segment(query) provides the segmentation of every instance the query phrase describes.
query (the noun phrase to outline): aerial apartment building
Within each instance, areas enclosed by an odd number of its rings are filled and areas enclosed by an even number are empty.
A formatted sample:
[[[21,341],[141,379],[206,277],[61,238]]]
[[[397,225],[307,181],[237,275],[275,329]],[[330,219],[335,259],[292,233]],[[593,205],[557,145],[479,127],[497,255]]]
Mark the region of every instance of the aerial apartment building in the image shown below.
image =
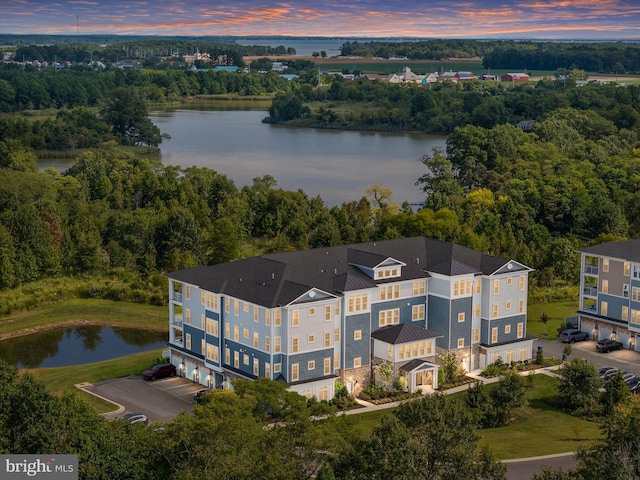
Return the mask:
[[[623,242],[608,242],[581,249],[580,298],[577,318],[579,328],[587,333],[595,340],[610,338],[621,342],[624,347],[640,351],[640,343],[636,340],[640,335],[640,239]]]
[[[533,338],[526,336],[526,316],[529,267],[515,261],[488,255],[451,243],[420,237],[415,237],[299,251],[269,254],[222,264],[189,268],[168,274],[169,284],[170,360],[182,375],[210,388],[228,388],[232,379],[265,377],[283,382],[302,395],[325,401],[333,397],[335,381],[340,379],[352,394],[376,379],[375,366],[388,361],[393,367],[394,377],[402,376],[409,391],[437,389],[438,355],[453,351],[466,371],[482,368],[500,358],[505,362],[529,360],[532,356]]]

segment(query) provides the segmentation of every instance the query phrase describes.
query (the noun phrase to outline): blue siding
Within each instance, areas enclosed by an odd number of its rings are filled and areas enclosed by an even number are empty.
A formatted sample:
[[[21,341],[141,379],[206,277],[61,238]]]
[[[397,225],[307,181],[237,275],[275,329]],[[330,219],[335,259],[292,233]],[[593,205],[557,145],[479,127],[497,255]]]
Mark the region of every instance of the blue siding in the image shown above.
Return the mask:
[[[454,349],[458,348],[457,342],[459,338],[464,338],[464,342],[465,346],[471,346],[472,304],[472,297],[465,297],[451,300],[451,324],[449,344],[449,349]],[[465,320],[462,322],[458,322],[458,313],[465,313]]]
[[[372,330],[375,331],[379,328],[379,312],[385,310],[399,309],[399,323],[413,323],[414,325],[424,327],[425,325],[425,321],[412,322],[412,307],[415,305],[425,304],[425,296],[420,296],[410,298],[398,299],[372,304],[371,309],[371,320]]]
[[[510,342],[519,340],[517,337],[517,323],[524,323],[523,334],[523,339],[526,335],[526,315],[517,315],[517,316],[488,320],[483,318],[481,321],[481,343],[488,344],[488,345],[492,344],[491,339],[491,328],[498,327],[498,338],[496,343]],[[505,334],[505,325],[511,325],[511,333]]]
[[[288,359],[288,363],[290,366],[297,363],[299,366],[299,377],[297,381],[306,381],[311,380],[325,376],[324,371],[324,359],[329,358],[332,365],[333,362],[333,349],[327,349],[323,350],[299,354],[290,355]],[[308,361],[315,361],[315,369],[310,371],[308,368]],[[291,373],[289,370],[288,380],[291,381]],[[333,374],[333,364],[332,366],[330,374]]]
[[[428,296],[428,311],[427,328],[444,336],[436,340],[436,345],[441,348],[449,349],[450,337],[449,327],[450,311],[451,306],[449,299],[432,296]]]
[[[630,303],[628,298],[614,296],[600,293],[598,296],[599,303],[603,301],[607,302],[607,312],[606,317],[612,318],[622,322],[622,306],[626,306],[628,307]],[[629,318],[623,322],[628,322],[630,317],[630,312],[629,314]],[[638,305],[638,302],[631,302],[633,304]],[[638,307],[634,307],[632,308],[638,309]]]
[[[361,357],[361,366],[369,365],[370,361],[370,340],[371,336],[370,325],[370,315],[366,312],[365,314],[353,315],[346,317],[346,325],[342,332],[343,336],[342,339],[345,346],[345,357],[343,365],[345,369],[353,368],[353,362],[354,358]],[[354,341],[354,333],[357,329],[362,331],[362,338],[358,341]]]
[[[189,351],[199,355],[204,355],[207,353],[202,351],[202,341],[204,338],[204,332],[190,325],[183,325],[184,331],[184,344],[186,349],[186,335],[189,334],[191,335],[191,347]]]

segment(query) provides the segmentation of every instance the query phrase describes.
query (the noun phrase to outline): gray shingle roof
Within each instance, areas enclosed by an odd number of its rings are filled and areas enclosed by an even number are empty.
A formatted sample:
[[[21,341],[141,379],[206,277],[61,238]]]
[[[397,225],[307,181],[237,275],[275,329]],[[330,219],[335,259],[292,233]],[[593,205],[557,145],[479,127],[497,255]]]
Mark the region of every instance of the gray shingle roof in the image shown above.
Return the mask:
[[[596,255],[605,256],[635,262],[640,262],[640,239],[635,239],[624,242],[606,242],[581,249],[580,252],[589,253]]]
[[[402,323],[395,325],[387,325],[377,330],[371,334],[372,338],[391,345],[403,344],[423,340],[443,337],[443,335],[433,331],[429,330],[407,323]]]
[[[401,367],[400,370],[407,372],[411,372],[423,366],[431,367],[439,367],[438,365],[422,360],[418,359],[414,359]]]
[[[195,267],[166,274],[168,278],[198,286],[208,291],[231,296],[252,303],[270,308],[291,303],[307,289],[315,288],[339,296],[346,291],[371,288],[378,284],[385,283],[390,279],[375,281],[353,264],[354,257],[360,261],[368,260],[366,265],[377,264],[390,257],[404,263],[399,279],[403,281],[428,277],[429,269],[449,262],[451,275],[470,272],[490,275],[509,262],[505,259],[490,256],[459,245],[422,237],[406,238],[291,252],[269,254],[217,265]]]

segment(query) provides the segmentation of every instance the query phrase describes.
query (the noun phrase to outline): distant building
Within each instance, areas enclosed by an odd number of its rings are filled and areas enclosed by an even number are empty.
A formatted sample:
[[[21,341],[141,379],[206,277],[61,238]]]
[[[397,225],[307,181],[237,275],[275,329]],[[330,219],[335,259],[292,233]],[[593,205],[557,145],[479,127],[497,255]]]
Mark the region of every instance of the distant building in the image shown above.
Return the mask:
[[[480,78],[481,80],[486,81],[493,81],[497,80],[497,77],[494,75],[486,74],[482,74]]]
[[[460,71],[456,73],[456,78],[460,81],[467,81],[475,79],[473,72],[467,71]]]
[[[516,126],[522,130],[526,132],[531,132],[533,129],[535,125],[535,121],[533,120],[526,120],[518,123]]]
[[[524,83],[529,81],[530,80],[530,76],[528,74],[524,73],[507,73],[501,76],[500,75],[500,80],[504,82],[520,83],[520,82]]]

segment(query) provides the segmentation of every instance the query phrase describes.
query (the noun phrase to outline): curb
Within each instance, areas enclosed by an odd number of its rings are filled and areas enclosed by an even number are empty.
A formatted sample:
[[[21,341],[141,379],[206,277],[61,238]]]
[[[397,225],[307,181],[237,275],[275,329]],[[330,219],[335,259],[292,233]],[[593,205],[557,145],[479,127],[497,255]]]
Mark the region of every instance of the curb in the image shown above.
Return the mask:
[[[94,384],[87,382],[81,383],[73,385],[78,389],[103,400],[118,407],[116,410],[100,414],[101,416],[117,415],[121,413],[125,410],[124,406],[113,401],[105,397],[93,392],[88,389],[94,386]]]
[[[566,452],[564,453],[552,454],[540,456],[514,459],[501,460],[500,463],[506,464],[513,463],[525,462],[530,461],[535,461],[549,459],[558,458],[567,456],[571,456],[575,455],[575,452]]]

